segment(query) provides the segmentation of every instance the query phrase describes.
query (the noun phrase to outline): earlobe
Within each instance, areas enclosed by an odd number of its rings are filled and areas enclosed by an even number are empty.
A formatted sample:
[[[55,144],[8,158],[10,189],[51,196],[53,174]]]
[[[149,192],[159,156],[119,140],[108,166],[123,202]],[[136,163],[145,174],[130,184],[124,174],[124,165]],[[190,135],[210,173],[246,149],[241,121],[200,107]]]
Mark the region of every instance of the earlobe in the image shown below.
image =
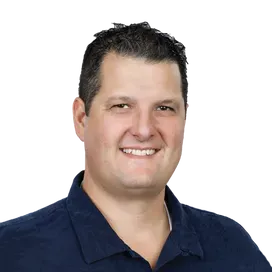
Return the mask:
[[[84,144],[84,142],[81,136],[79,135],[83,135],[83,131],[85,126],[85,116],[82,116],[81,110],[81,106],[79,102],[75,97],[72,102],[71,100],[71,114],[72,132],[73,134],[80,144]]]
[[[74,126],[72,126],[72,130],[73,134],[77,140],[78,140],[80,144],[84,144],[83,138],[82,140],[80,136],[79,137],[76,131]]]
[[[79,143],[83,143],[83,141],[78,135],[76,131],[77,130],[75,125],[73,123],[72,125],[72,132],[75,137],[79,142]],[[72,123],[74,119],[72,116]]]

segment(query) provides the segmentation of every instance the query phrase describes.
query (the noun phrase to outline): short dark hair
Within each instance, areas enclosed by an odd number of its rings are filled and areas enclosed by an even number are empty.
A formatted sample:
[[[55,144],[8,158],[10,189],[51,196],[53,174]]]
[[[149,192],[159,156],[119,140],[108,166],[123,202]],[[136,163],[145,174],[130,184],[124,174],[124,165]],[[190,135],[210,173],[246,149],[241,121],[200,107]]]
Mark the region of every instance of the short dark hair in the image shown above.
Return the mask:
[[[163,33],[152,27],[146,22],[136,24],[132,24],[128,26],[118,23],[113,23],[114,27],[107,30],[100,31],[94,35],[97,38],[87,46],[84,56],[80,78],[79,87],[79,96],[84,102],[86,115],[88,116],[91,105],[94,98],[98,92],[101,86],[100,73],[100,66],[106,54],[110,52],[114,52],[122,56],[126,56],[146,59],[150,63],[156,63],[164,61],[176,62],[179,67],[181,78],[181,91],[185,106],[185,119],[186,117],[186,109],[188,88],[187,75],[187,60],[185,52],[185,46],[167,33]]]

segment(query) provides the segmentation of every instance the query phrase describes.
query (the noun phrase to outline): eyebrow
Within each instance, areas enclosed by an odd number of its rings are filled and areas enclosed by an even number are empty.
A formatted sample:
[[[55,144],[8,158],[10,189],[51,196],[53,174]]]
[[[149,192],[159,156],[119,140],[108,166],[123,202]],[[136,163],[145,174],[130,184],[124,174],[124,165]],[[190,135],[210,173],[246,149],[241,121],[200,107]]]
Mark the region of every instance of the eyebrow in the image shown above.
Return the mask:
[[[128,103],[132,103],[136,101],[137,100],[133,98],[128,96],[110,96],[106,101],[106,103],[107,105],[114,101],[118,100],[121,101]],[[168,104],[166,105],[172,104],[176,106],[178,109],[180,106],[180,99],[178,98],[169,98],[167,99],[159,100],[154,103],[157,104]]]

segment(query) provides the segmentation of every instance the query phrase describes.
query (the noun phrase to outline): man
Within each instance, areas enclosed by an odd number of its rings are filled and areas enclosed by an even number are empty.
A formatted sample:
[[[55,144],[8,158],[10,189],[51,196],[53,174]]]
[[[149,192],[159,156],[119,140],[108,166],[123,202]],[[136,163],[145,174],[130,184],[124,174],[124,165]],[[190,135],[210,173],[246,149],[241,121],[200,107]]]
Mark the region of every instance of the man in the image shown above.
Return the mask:
[[[187,82],[185,49],[183,45],[170,36],[150,27],[147,23],[128,25],[114,24],[114,28],[96,34],[96,39],[88,46],[84,56],[79,87],[79,96],[73,102],[73,119],[76,133],[85,146],[85,170],[79,173],[75,178],[68,197],[38,211],[4,223],[0,224],[0,270],[5,272],[16,271],[24,272],[28,271],[131,271],[202,271],[272,271],[270,264],[244,229],[232,219],[180,203],[166,184],[177,166],[181,156],[187,109]]]

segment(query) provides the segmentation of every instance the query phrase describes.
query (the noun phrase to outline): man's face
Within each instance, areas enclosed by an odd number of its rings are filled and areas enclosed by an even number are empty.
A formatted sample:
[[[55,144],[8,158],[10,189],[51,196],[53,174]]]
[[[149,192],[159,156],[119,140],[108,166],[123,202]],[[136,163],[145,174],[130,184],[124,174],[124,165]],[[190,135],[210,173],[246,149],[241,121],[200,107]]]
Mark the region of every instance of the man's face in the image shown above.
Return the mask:
[[[84,143],[85,147],[86,164],[85,173],[95,184],[105,190],[117,193],[127,192],[138,193],[148,193],[155,189],[161,190],[169,180],[179,162],[181,154],[185,122],[185,107],[181,92],[181,79],[177,63],[163,62],[155,64],[147,64],[143,59],[124,57],[110,52],[105,58],[101,66],[101,79],[102,85],[91,106],[89,116],[83,118],[84,128],[77,130],[77,134]]]

